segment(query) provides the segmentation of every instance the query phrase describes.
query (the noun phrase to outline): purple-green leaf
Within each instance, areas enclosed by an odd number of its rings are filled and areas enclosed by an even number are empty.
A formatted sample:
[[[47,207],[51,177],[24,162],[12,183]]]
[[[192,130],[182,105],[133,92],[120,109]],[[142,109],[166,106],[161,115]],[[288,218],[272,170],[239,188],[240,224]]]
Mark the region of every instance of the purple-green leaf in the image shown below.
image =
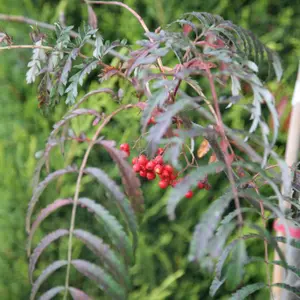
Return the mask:
[[[140,188],[140,182],[132,168],[129,164],[123,157],[123,153],[117,149],[112,146],[110,141],[101,141],[100,143],[106,150],[118,166],[121,173],[122,180],[124,187],[125,191],[131,202],[133,209],[137,212],[142,212],[144,209],[144,201],[141,189]]]
[[[43,181],[38,184],[34,191],[31,199],[28,205],[28,208],[26,218],[26,230],[29,234],[30,228],[30,223],[32,214],[35,206],[38,201],[40,196],[48,185],[51,182],[57,178],[61,176],[69,173],[73,173],[78,171],[77,167],[69,166],[64,169],[61,169],[49,174]]]
[[[52,288],[43,294],[39,299],[40,300],[49,300],[53,298],[62,291],[66,290],[64,286],[58,286],[53,288]]]
[[[90,298],[87,294],[82,291],[78,289],[73,287],[69,287],[69,291],[73,299],[74,300],[92,300],[92,298]]]
[[[31,281],[32,283],[33,281],[33,273],[35,269],[36,264],[39,258],[42,253],[51,243],[60,238],[69,234],[69,231],[65,229],[59,229],[45,236],[34,250],[34,251],[30,257],[29,266],[29,277]]]
[[[56,261],[54,262],[45,269],[43,271],[41,274],[34,283],[32,287],[30,298],[30,300],[34,300],[37,293],[40,287],[50,275],[51,275],[57,270],[66,265],[67,265],[68,262],[65,260],[59,260],[61,261]]]
[[[100,288],[114,299],[119,300],[123,300],[127,299],[127,295],[126,290],[121,287],[117,282],[100,267],[94,264],[84,260],[73,260],[72,265],[81,273],[85,276],[94,281],[98,284]]]

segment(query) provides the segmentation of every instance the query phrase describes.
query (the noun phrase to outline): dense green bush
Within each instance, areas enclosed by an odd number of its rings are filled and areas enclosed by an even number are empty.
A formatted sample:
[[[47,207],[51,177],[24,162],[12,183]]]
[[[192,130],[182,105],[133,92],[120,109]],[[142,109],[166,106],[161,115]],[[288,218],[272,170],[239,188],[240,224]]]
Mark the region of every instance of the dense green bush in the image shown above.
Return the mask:
[[[61,117],[65,109],[63,102],[51,114],[44,116],[39,112],[36,96],[36,87],[25,85],[25,74],[30,52],[25,50],[18,50],[8,53],[1,52],[0,61],[1,102],[0,121],[0,175],[2,179],[0,185],[1,204],[0,233],[0,295],[5,299],[28,299],[30,289],[27,274],[27,260],[25,250],[25,241],[24,218],[28,200],[31,195],[30,183],[35,165],[35,153],[41,149],[53,123]],[[146,196],[146,210],[141,229],[140,245],[137,257],[137,265],[132,270],[136,290],[131,295],[131,299],[209,299],[208,290],[211,280],[206,273],[187,263],[188,246],[194,226],[212,198],[212,192],[203,191],[191,200],[186,208],[178,211],[178,220],[172,224],[168,219],[165,212],[166,197],[154,184],[145,184],[144,189]],[[274,82],[271,87],[278,96],[278,100],[285,95],[290,96],[295,78],[300,47],[300,29],[298,19],[300,9],[289,1],[217,1],[195,4],[190,4],[178,1],[148,1],[125,1],[142,14],[150,28],[155,28],[160,24],[166,24],[177,18],[184,12],[196,10],[217,13],[254,32],[268,45],[280,53],[285,67],[285,73],[280,90]],[[20,5],[19,1],[11,0],[9,8],[5,2],[0,0],[0,9],[2,13],[24,15],[31,18],[51,23],[58,19],[61,9],[65,14],[67,23],[78,25],[87,17],[86,7],[79,2],[75,4],[67,1],[24,1]],[[110,7],[96,7],[100,30],[106,40],[125,37],[133,42],[140,38],[142,32],[135,19],[129,17],[129,13],[120,8]],[[138,137],[138,124],[136,115],[128,114],[117,119],[116,130],[110,132],[110,138],[121,142]],[[27,25],[1,22],[1,27],[14,37],[15,44],[29,43],[29,34],[30,29]],[[59,182],[48,190],[43,200],[44,205],[54,194],[67,195],[69,191],[61,190]],[[96,105],[110,111],[115,104],[108,97],[94,98]],[[226,122],[231,123],[243,122],[241,112],[236,109],[226,115]],[[265,275],[253,268],[246,279],[248,283],[260,281]],[[56,215],[61,219],[59,223],[68,225],[68,216],[66,212]],[[102,192],[95,185],[95,190],[85,192],[97,198]],[[60,258],[64,253],[63,249],[59,249],[48,258]],[[253,252],[259,254],[263,252],[261,245],[253,245]],[[225,296],[231,290],[230,283],[223,290]],[[216,182],[211,178],[212,185],[222,185],[222,181]],[[126,91],[125,102],[130,99],[130,91]],[[78,131],[82,130],[85,126],[83,122],[78,125]],[[282,144],[278,144],[278,152],[283,153]],[[44,231],[53,229],[52,225],[47,225]],[[79,155],[80,149],[76,149],[74,156]],[[61,165],[62,161],[56,160],[55,165]],[[112,170],[110,175],[116,175],[116,170]],[[96,162],[100,157],[91,158]],[[85,251],[78,246],[77,251]],[[184,208],[184,201],[179,208]],[[44,234],[39,231],[39,238]],[[280,140],[284,140],[284,132]]]

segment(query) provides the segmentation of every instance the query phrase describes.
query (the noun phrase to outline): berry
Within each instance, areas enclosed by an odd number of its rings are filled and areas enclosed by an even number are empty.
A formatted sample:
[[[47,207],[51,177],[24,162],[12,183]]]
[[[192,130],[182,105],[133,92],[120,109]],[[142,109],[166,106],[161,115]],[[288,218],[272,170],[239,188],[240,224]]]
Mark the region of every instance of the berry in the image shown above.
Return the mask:
[[[146,156],[144,155],[140,155],[138,159],[138,163],[142,165],[146,165],[148,162],[148,160]]]
[[[201,189],[205,188],[205,184],[202,182],[198,182],[197,186],[198,186],[199,189]]]
[[[149,119],[148,124],[148,125],[152,124],[156,124],[155,118],[153,116]]]
[[[136,172],[140,172],[141,170],[140,165],[138,164],[134,164],[133,166],[133,170]]]
[[[156,163],[162,165],[163,163],[163,157],[161,155],[157,155],[154,160]]]
[[[168,171],[164,169],[162,173],[161,172],[161,177],[165,179],[169,179],[170,177],[170,173]]]
[[[120,150],[125,151],[123,152],[127,152],[130,151],[130,147],[129,144],[125,143],[120,145]]]
[[[173,173],[171,175],[170,173],[170,178],[171,180],[175,180],[176,179],[178,175]]]
[[[171,174],[172,172],[173,174],[173,170],[174,171],[172,166],[170,165],[166,165],[164,166],[164,170],[165,170]]]
[[[148,180],[152,180],[156,178],[156,174],[153,172],[147,172],[147,175],[146,176]]]
[[[185,195],[186,198],[192,198],[193,196],[193,191],[189,190],[191,191],[188,191]]]
[[[138,158],[136,157],[135,156],[132,160],[132,163],[133,165],[137,163],[138,162]]]
[[[127,154],[126,155],[128,158],[130,155],[130,150],[126,151],[122,151]]]
[[[161,180],[160,182],[159,180],[159,187],[162,189],[166,189],[168,187],[169,183],[169,182],[165,180]]]
[[[146,177],[147,176],[147,172],[142,170],[139,172],[139,173],[141,177]]]
[[[164,149],[162,148],[158,148],[157,153],[157,155],[162,155],[164,153]]]
[[[163,172],[163,167],[159,164],[157,164],[154,169],[155,173],[160,174]]]
[[[153,170],[156,164],[152,161],[149,161],[146,166],[146,169],[151,171],[152,170]]]

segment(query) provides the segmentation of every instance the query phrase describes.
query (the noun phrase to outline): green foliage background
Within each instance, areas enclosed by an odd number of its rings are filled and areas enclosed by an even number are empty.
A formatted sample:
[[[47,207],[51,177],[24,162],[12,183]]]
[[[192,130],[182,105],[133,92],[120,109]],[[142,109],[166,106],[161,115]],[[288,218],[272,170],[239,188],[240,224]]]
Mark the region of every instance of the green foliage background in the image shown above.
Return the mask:
[[[26,236],[24,226],[25,213],[31,194],[30,182],[36,162],[34,154],[42,148],[54,122],[62,116],[66,109],[63,102],[56,108],[55,112],[46,117],[41,114],[37,106],[36,86],[27,86],[25,82],[26,65],[31,54],[29,50],[17,50],[8,52],[0,51],[0,105],[0,264],[0,299],[15,300],[28,299],[30,288],[27,273],[27,259],[25,251]],[[165,211],[166,195],[158,189],[157,185],[146,183],[143,187],[146,197],[146,211],[141,227],[140,242],[136,266],[132,269],[133,281],[135,288],[129,299],[149,299],[153,300],[166,299],[209,299],[208,292],[212,276],[187,262],[187,256],[189,241],[194,227],[201,214],[214,198],[215,189],[209,192],[201,191],[191,200],[182,202],[178,211],[178,219],[171,223],[167,218]],[[284,68],[284,76],[281,84],[270,83],[270,87],[275,93],[278,101],[284,96],[291,97],[300,55],[300,8],[296,1],[284,0],[221,0],[199,1],[159,0],[129,0],[125,2],[141,14],[151,29],[163,26],[179,17],[182,13],[192,11],[205,11],[218,14],[254,32],[266,44],[280,53]],[[0,13],[21,15],[49,23],[57,21],[61,10],[65,13],[67,24],[78,26],[87,18],[86,8],[80,1],[52,0],[13,0],[8,1],[0,0]],[[96,7],[100,31],[104,38],[111,40],[126,38],[132,43],[141,38],[143,32],[135,18],[122,8],[110,6],[106,7]],[[131,113],[118,118],[109,133],[109,138],[122,142],[135,140],[138,136],[138,115]],[[15,44],[30,44],[29,25],[0,22],[0,28],[13,36]],[[59,193],[60,197],[69,195],[73,187],[69,178],[63,188],[60,182],[47,190],[43,199],[43,204],[48,203]],[[69,215],[66,211],[56,215],[55,224],[45,224],[38,235],[39,238],[54,228],[68,226]],[[42,259],[41,267],[46,266],[50,261],[64,256],[66,251],[63,245],[55,250],[53,246]],[[240,111],[236,108],[226,115],[226,122],[236,127],[242,126],[244,121]],[[264,271],[252,266],[243,283],[250,283],[264,280]],[[100,96],[92,100],[106,110],[111,110],[115,104],[108,98]],[[228,283],[218,295],[218,299],[227,299],[232,290]],[[277,148],[278,153],[283,154],[286,133],[282,131]],[[100,199],[104,191],[96,185],[88,192]],[[257,255],[263,255],[263,244],[251,245],[251,251]],[[105,156],[101,161],[96,155],[91,162],[108,166],[109,162]],[[221,180],[211,179],[212,186],[219,186],[223,184]],[[85,129],[85,121],[77,123],[79,131]],[[52,160],[55,166],[61,166],[62,162],[54,157]],[[83,249],[77,244],[75,248],[79,256]],[[48,287],[52,286],[58,279],[49,279]],[[254,299],[261,299],[267,295],[262,292]],[[130,101],[130,91],[125,94],[125,101]],[[95,290],[94,285],[87,285],[86,289]],[[79,148],[74,155],[78,155],[82,149]],[[117,175],[115,168],[110,174]],[[96,82],[91,87],[97,87]]]

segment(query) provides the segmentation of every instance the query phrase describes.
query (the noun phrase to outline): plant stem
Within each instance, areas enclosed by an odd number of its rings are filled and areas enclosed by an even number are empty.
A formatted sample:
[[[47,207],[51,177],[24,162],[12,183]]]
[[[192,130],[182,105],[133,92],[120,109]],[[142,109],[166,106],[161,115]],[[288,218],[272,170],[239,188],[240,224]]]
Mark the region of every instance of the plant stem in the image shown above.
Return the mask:
[[[0,50],[4,50],[17,49],[33,49],[37,48],[47,50],[51,50],[49,51],[53,50],[53,47],[46,46],[40,45],[42,46],[36,45],[10,45],[12,46],[8,46],[0,47]]]
[[[216,122],[220,134],[222,139],[226,144],[226,146],[224,150],[224,154],[225,162],[228,173],[228,178],[230,182],[232,189],[232,191],[234,196],[234,200],[236,208],[239,212],[238,217],[238,222],[240,227],[241,227],[243,223],[243,219],[242,214],[240,210],[240,203],[239,201],[237,187],[236,189],[235,182],[233,172],[231,167],[231,163],[229,159],[228,147],[230,147],[230,145],[226,136],[223,122],[219,106],[218,99],[214,82],[214,80],[209,68],[207,68],[206,71],[207,72],[211,90],[212,94],[215,111],[217,117]]]
[[[81,164],[78,175],[75,190],[72,212],[70,224],[69,234],[68,249],[68,261],[66,273],[65,285],[64,300],[68,299],[67,298],[69,286],[69,281],[71,264],[72,256],[72,244],[73,234],[75,226],[75,222],[77,206],[78,202],[81,182],[83,176],[84,170],[86,166],[89,155],[98,137],[102,130],[110,121],[115,115],[122,111],[130,108],[137,107],[137,106],[133,104],[129,104],[119,108],[109,115],[103,121],[99,126],[90,143],[86,151]]]

